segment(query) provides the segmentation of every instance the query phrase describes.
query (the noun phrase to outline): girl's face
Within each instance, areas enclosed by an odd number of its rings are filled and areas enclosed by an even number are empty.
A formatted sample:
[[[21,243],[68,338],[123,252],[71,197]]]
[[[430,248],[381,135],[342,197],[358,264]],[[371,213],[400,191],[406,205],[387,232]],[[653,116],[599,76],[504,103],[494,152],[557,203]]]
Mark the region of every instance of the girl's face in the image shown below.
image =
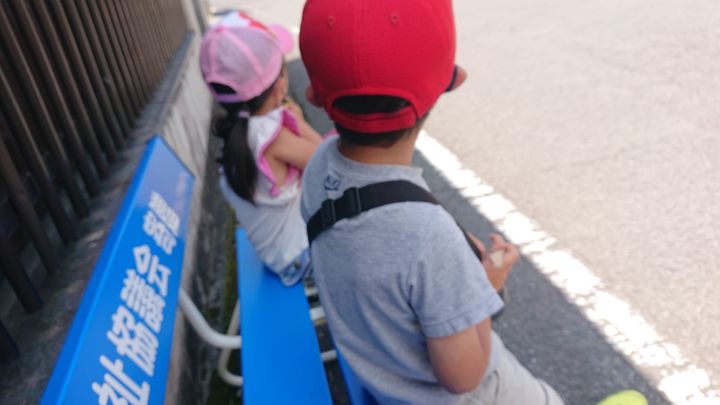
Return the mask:
[[[287,96],[289,88],[289,77],[286,65],[284,63],[281,70],[280,76],[277,81],[275,86],[276,88],[276,93],[279,98],[279,102],[282,102]]]

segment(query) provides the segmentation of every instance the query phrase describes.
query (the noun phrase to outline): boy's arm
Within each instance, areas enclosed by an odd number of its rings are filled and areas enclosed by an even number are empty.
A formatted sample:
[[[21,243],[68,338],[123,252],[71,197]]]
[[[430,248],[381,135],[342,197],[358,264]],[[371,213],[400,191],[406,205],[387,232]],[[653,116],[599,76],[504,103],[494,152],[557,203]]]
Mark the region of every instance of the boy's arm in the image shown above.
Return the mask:
[[[491,329],[491,322],[489,318],[460,332],[446,337],[427,339],[428,353],[433,370],[441,385],[449,391],[455,394],[461,394],[474,390],[481,382],[486,370],[489,361],[491,345],[490,333]]]
[[[502,308],[502,303],[484,268],[471,248],[461,229],[449,214],[438,207],[417,207],[419,217],[432,217],[433,221],[425,221],[415,234],[420,236],[417,242],[417,263],[408,274],[409,302],[426,338],[429,359],[434,373],[439,383],[450,392],[461,393],[473,390],[479,385],[487,369],[491,352],[491,316]],[[500,239],[493,237],[493,249],[503,248]],[[508,262],[512,261],[512,254],[507,254]]]

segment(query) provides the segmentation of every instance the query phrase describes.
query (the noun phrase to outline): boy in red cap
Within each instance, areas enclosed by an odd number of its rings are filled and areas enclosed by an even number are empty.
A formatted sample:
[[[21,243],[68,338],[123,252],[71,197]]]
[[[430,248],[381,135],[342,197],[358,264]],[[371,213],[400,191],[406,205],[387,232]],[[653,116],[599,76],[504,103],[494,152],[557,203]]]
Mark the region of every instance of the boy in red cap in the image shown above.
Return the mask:
[[[364,385],[380,403],[444,404],[474,403],[512,405],[563,404],[554,389],[531,375],[504,346],[491,327],[491,316],[503,307],[498,294],[519,252],[498,235],[492,235],[491,252],[502,251],[503,259],[497,264],[488,259],[479,261],[471,246],[485,252],[481,243],[473,237],[471,241],[447,212],[432,199],[419,169],[410,166],[415,142],[430,109],[444,91],[456,88],[464,80],[465,72],[455,66],[455,34],[451,0],[308,0],[304,9],[300,35],[300,50],[312,84],[307,91],[308,100],[325,109],[335,124],[340,137],[327,140],[318,149],[304,172],[301,211],[308,225],[315,279],[335,344]]]

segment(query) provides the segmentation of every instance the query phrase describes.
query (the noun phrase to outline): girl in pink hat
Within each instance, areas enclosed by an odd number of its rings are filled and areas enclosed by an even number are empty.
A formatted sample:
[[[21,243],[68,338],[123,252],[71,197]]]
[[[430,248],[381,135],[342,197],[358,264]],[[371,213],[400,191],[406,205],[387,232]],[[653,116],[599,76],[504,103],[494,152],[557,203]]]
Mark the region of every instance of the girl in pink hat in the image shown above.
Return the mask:
[[[283,56],[292,49],[292,36],[280,26],[267,26],[239,12],[233,12],[222,19],[219,24],[207,32],[201,44],[200,62],[203,78],[216,99],[225,111],[225,116],[215,122],[214,133],[223,139],[222,155],[218,161],[221,167],[220,188],[225,198],[234,209],[237,217],[258,254],[268,268],[277,274],[284,284],[290,286],[302,279],[309,269],[308,243],[304,222],[300,213],[300,179],[302,171],[322,139],[304,120],[297,105],[287,104],[288,78]]]

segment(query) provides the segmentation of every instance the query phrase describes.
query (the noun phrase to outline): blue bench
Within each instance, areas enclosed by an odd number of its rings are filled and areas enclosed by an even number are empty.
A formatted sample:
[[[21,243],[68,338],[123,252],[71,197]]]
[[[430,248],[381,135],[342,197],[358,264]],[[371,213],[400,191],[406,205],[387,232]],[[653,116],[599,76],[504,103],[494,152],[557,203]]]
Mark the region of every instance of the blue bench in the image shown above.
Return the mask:
[[[278,278],[265,269],[242,229],[236,231],[236,245],[241,316],[242,346],[243,397],[246,404],[332,404],[318,342],[304,289],[301,283],[289,288],[282,285]],[[359,382],[339,353],[338,358],[351,402],[355,405],[372,404],[376,403]]]
[[[161,404],[165,402],[165,388],[169,363],[176,305],[178,301],[191,324],[212,345],[230,350],[241,346],[240,336],[221,335],[212,330],[180,286],[187,219],[190,208],[193,177],[159,136],[155,137],[149,144],[97,263],[42,400],[42,404],[112,403],[123,399],[132,404]],[[263,265],[241,229],[236,236],[242,319],[242,364],[244,397],[247,404],[331,404],[331,398],[308,302],[302,284],[287,289]],[[338,356],[352,403],[357,405],[374,403],[342,358]]]
[[[161,137],[155,136],[148,145],[93,271],[41,401],[42,405],[63,404],[124,403],[128,404],[159,405],[164,403],[178,294],[182,277],[184,253],[194,178]]]

